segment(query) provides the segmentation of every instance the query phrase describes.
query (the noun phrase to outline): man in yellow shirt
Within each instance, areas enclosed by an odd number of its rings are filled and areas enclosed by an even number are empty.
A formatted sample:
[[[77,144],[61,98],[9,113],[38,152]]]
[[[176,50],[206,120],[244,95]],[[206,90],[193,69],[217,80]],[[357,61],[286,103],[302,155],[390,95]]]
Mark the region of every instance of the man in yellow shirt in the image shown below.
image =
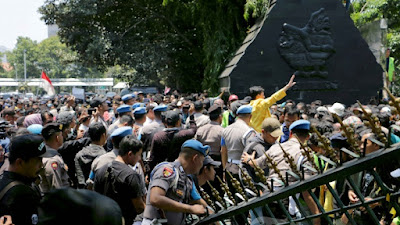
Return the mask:
[[[261,127],[262,123],[266,118],[271,117],[271,114],[269,108],[278,101],[286,96],[286,91],[292,87],[297,83],[294,81],[295,75],[293,75],[287,85],[269,97],[265,99],[264,90],[261,86],[254,86],[250,88],[250,95],[252,98],[250,104],[253,108],[252,113],[252,117],[250,122],[250,126],[256,130],[257,132],[261,133]]]

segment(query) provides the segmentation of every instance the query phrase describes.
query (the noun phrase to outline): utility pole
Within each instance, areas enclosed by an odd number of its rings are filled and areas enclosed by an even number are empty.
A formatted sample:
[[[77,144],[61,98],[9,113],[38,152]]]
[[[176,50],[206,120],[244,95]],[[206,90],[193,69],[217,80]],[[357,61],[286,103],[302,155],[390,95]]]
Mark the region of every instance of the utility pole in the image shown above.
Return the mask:
[[[26,67],[26,49],[24,49],[24,82],[26,83],[27,74]]]
[[[18,64],[14,63],[15,74],[15,78],[17,82],[18,77],[17,79],[17,65]]]

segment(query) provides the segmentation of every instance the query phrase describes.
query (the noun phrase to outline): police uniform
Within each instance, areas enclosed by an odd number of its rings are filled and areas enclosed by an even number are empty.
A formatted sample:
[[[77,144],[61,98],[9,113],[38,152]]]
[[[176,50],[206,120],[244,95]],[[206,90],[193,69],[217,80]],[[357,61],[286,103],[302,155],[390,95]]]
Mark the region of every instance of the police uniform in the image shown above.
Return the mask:
[[[69,186],[69,180],[68,182],[69,177],[67,173],[67,169],[61,156],[56,150],[46,145],[47,150],[50,155],[47,157],[43,157],[42,162],[43,160],[43,168],[45,169],[40,172],[41,182],[39,186],[42,193],[46,193],[53,189],[55,189]]]
[[[194,118],[194,119],[196,123],[197,127],[201,127],[210,123],[210,119],[209,116],[205,115],[202,113],[195,113],[193,114]],[[187,118],[185,123],[185,127],[188,128],[190,127],[190,122],[189,124],[190,118]]]
[[[154,187],[159,187],[166,191],[166,197],[167,197],[176,201],[188,204],[190,199],[190,195],[192,188],[192,181],[185,172],[182,167],[179,161],[168,163],[162,163],[155,167],[152,173],[151,181],[149,186],[149,190]],[[150,220],[164,218],[166,218],[168,224],[176,224],[176,225],[185,223],[185,213],[175,212],[163,211],[155,207],[150,204],[150,194],[148,194],[146,200],[146,206],[144,214],[144,218]]]
[[[247,144],[249,139],[255,136],[256,132],[252,128],[247,125],[245,121],[239,119],[234,123],[225,128],[222,134],[221,146],[226,146],[228,155],[228,160],[225,169],[234,174],[239,174],[239,167],[241,163],[241,157],[243,153],[244,149]],[[251,106],[245,105],[237,109],[237,114],[246,114],[251,113]]]
[[[203,126],[211,122],[209,116],[203,114],[204,109],[203,108],[204,106],[202,101],[197,101],[195,102],[194,103],[194,107],[196,111],[193,115],[194,117],[195,122],[198,128],[199,127]],[[190,118],[187,118],[185,123],[185,127],[188,128],[190,127],[189,120],[190,122]]]
[[[214,159],[220,161],[221,138],[224,128],[219,123],[215,121],[211,121],[210,123],[198,128],[196,133],[195,138],[196,139],[205,145],[209,145],[211,149],[209,154],[213,157],[217,157],[212,159]],[[221,114],[221,110],[220,106],[216,105],[212,105],[208,111],[209,114]]]
[[[312,165],[308,162],[306,157],[302,155],[301,147],[299,141],[294,136],[287,141],[281,144],[282,147],[293,159],[298,171],[302,171],[301,170],[302,165],[308,164],[309,168]],[[272,146],[266,153],[269,157],[270,156],[277,165],[277,169],[280,171],[281,177],[286,178],[286,172],[292,170],[289,163],[287,163],[282,150],[278,143]],[[270,168],[269,171],[269,175],[267,181],[269,183],[273,182],[273,186],[275,191],[280,189],[284,187],[284,183],[283,183],[274,169]],[[292,196],[282,202],[288,207],[288,212],[293,216],[300,217],[302,216]],[[290,132],[293,129],[299,129],[310,130],[310,123],[305,120],[298,120],[292,124],[289,128]],[[262,168],[266,168],[268,165],[265,154],[259,158],[255,160],[255,164],[259,165]],[[304,179],[308,179],[309,177],[313,175],[312,171],[304,168]],[[289,174],[288,179],[289,185],[297,181],[298,180]],[[274,214],[278,214],[283,215],[278,206],[274,209],[277,210]],[[296,197],[299,198],[300,194],[297,194]],[[307,206],[303,206],[307,209]]]
[[[198,129],[194,138],[199,141],[205,145],[210,145],[210,157],[217,161],[221,161],[221,141],[222,133],[224,129],[219,123],[215,121],[211,121],[210,123],[203,126]],[[221,115],[221,107],[218,105],[212,105],[208,111],[209,115],[217,115],[215,114]],[[217,176],[223,177],[223,171],[222,167],[215,167],[215,171]],[[213,180],[215,181],[210,181],[213,187],[215,187],[218,191],[222,191],[218,182],[218,180]],[[203,186],[207,193],[211,193],[211,190],[209,186]]]
[[[309,164],[306,157],[303,156],[300,144],[296,137],[292,137],[286,142],[281,144],[282,148],[294,159],[294,162],[297,166],[297,170],[301,172],[301,165],[306,163]],[[282,177],[286,177],[286,171],[291,170],[290,165],[286,161],[282,150],[279,144],[275,144],[265,153],[269,156],[275,161]],[[293,123],[288,130],[297,129],[303,129],[310,130],[310,123],[305,120],[298,120]],[[276,179],[273,181],[274,187],[282,187],[283,183],[275,181],[280,179],[277,173],[272,169],[269,170],[268,182],[271,183],[271,180]],[[254,162],[262,168],[268,167],[265,154],[259,158]],[[305,180],[313,174],[310,170],[304,170]],[[297,180],[292,176],[288,176],[289,183],[295,182]]]
[[[165,210],[162,210],[150,204],[151,189],[154,187],[158,187],[162,189],[166,192],[165,196],[175,201],[188,204],[191,199],[191,193],[194,186],[192,180],[184,170],[180,162],[177,160],[173,162],[164,162],[157,165],[153,170],[150,176],[149,192],[146,199],[146,207],[144,213],[144,219],[142,223],[144,225],[151,224],[154,219],[167,219],[167,224],[175,224],[173,225],[185,224],[186,213],[180,212],[173,212]],[[185,142],[181,148],[188,147],[201,152],[206,156],[209,151],[209,146],[204,146],[199,142],[193,139]]]
[[[151,144],[155,133],[164,129],[165,127],[161,120],[160,120],[156,119],[152,120],[152,122],[144,125],[141,131],[141,137],[140,139],[143,143],[143,153],[145,157],[144,156],[145,161],[150,156]],[[164,112],[167,110],[167,106],[163,105],[158,105],[160,106],[156,106],[153,110],[155,112]]]
[[[306,158],[302,155],[301,147],[299,141],[295,138],[291,138],[286,142],[281,144],[282,148],[291,156],[292,156],[296,164],[299,172],[301,169],[300,164],[308,163]],[[284,178],[286,175],[286,171],[291,170],[290,165],[286,161],[282,150],[278,144],[275,144],[265,153],[273,159],[273,161],[277,163],[277,167],[280,171],[280,173]],[[265,154],[255,160],[255,163],[262,168],[266,168],[268,167]],[[280,180],[278,174],[272,169],[269,170],[268,182],[271,183],[272,178]],[[306,179],[313,174],[309,170],[305,170],[305,179]],[[274,179],[274,187],[280,187],[284,185],[280,182],[276,182]],[[289,183],[296,181],[295,177],[288,176]]]
[[[231,173],[234,178],[240,181],[240,167],[242,167],[241,161],[241,157],[245,148],[250,138],[255,136],[256,132],[252,128],[247,125],[245,121],[239,118],[232,124],[225,128],[222,134],[221,145],[226,147],[227,151],[227,160],[225,169]],[[242,105],[237,109],[236,114],[251,114],[252,110],[252,107],[248,105]],[[233,183],[231,177],[227,175],[225,176],[230,192],[234,193],[238,191],[233,187]],[[240,224],[244,224],[245,222],[242,217],[236,215],[235,220]],[[235,197],[238,201],[237,196]]]
[[[61,155],[56,149],[54,149],[48,145],[46,145],[48,156],[42,158],[43,166],[43,170],[40,171],[41,182],[39,186],[42,193],[46,193],[53,189],[70,186],[68,173],[67,168]],[[57,123],[49,123],[43,127],[42,132],[43,136],[47,139],[58,133],[59,136],[62,131],[62,125]]]

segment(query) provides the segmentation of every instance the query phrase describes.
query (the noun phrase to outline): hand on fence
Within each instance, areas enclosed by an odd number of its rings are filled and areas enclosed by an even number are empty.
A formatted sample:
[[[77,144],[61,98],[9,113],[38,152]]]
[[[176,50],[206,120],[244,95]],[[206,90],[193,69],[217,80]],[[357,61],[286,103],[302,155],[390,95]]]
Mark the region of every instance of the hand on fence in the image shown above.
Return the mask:
[[[357,196],[353,190],[349,190],[348,193],[348,197],[351,203],[355,203],[359,201],[359,200]]]
[[[12,223],[12,219],[11,216],[7,215],[0,217],[0,225],[15,225]]]

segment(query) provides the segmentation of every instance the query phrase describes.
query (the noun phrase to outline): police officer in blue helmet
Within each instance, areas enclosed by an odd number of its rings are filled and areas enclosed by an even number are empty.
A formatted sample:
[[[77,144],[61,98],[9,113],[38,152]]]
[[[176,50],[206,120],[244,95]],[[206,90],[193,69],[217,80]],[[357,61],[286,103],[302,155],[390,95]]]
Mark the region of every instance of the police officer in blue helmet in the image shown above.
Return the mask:
[[[188,175],[193,174],[198,174],[203,165],[203,161],[209,152],[209,146],[203,146],[198,140],[191,139],[184,142],[181,148],[181,151],[177,159],[173,162],[164,162],[157,165],[151,173],[150,178],[149,190],[146,201],[146,207],[144,213],[143,225],[162,223],[163,218],[167,220],[166,224],[185,224],[186,213],[195,214],[202,214],[206,213],[206,208],[202,205],[198,204],[192,205],[188,204],[191,199],[191,193],[193,186],[193,182]]]

